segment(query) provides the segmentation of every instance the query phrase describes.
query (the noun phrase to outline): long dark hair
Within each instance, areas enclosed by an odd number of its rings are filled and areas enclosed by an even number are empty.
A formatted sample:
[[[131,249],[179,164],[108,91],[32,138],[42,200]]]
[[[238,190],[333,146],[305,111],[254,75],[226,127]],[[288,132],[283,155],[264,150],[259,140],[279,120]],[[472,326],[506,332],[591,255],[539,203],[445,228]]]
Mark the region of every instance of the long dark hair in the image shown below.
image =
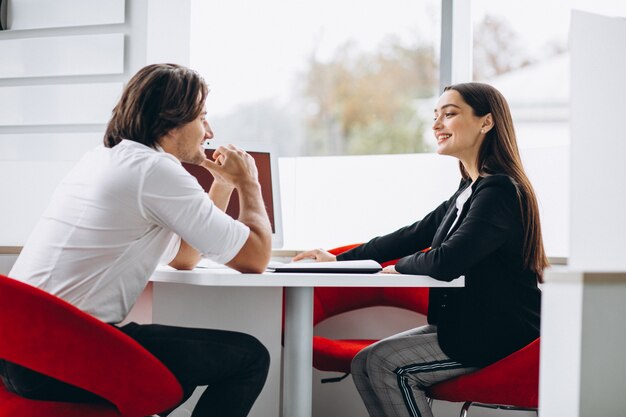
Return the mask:
[[[479,118],[491,112],[494,125],[492,129],[487,132],[479,150],[477,164],[480,176],[484,177],[496,173],[503,173],[511,177],[517,186],[523,223],[525,229],[523,251],[523,260],[524,266],[535,272],[542,283],[543,271],[549,264],[545,252],[542,238],[539,211],[536,196],[532,186],[524,170],[518,148],[511,114],[507,101],[498,90],[487,84],[471,82],[452,85],[445,88],[444,91],[454,90],[458,92]],[[460,168],[463,178],[468,179],[469,175],[461,162]]]
[[[118,144],[122,139],[128,139],[155,148],[158,140],[173,129],[190,122],[199,116],[203,110],[208,90],[206,83],[198,73],[188,68],[174,64],[152,64],[141,69],[131,79],[126,86],[119,101],[112,112],[112,116],[108,124],[104,138],[104,145],[111,148]]]

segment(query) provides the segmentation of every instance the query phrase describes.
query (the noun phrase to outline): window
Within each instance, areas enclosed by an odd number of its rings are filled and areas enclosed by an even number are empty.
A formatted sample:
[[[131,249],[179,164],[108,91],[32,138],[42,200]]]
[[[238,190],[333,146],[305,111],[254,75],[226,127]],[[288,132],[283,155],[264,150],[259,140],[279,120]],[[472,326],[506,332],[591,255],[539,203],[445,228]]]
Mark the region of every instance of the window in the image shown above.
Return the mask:
[[[437,94],[441,1],[394,0],[364,3],[356,0],[287,1],[281,0],[210,2],[195,0],[192,4],[191,66],[202,73],[212,90],[207,102],[208,118],[215,132],[217,143],[269,142],[278,147],[281,156],[397,153],[422,152],[430,149],[424,134],[430,136],[431,107],[424,115],[419,101]]]
[[[549,146],[568,146],[569,140],[569,53],[568,47],[570,16],[572,8],[599,13],[611,14],[619,7],[624,14],[626,6],[612,0],[532,0],[521,2],[504,2],[496,0],[472,0],[474,35],[473,64],[474,80],[492,84],[502,92],[510,104],[516,127],[520,148],[533,148]]]

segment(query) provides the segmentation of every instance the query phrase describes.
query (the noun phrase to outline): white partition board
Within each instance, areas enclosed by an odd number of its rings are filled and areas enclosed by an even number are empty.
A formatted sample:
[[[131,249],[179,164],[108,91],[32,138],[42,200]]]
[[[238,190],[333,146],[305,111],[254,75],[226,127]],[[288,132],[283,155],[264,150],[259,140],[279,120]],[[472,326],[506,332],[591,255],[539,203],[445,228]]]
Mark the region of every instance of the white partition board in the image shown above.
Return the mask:
[[[98,84],[37,85],[33,86],[16,86],[0,88],[0,126],[5,126],[83,124],[103,124],[108,122],[112,109],[119,98],[122,90],[122,83],[102,83]]]
[[[48,76],[92,75],[101,74],[120,74],[124,72],[124,33],[105,34],[70,36],[31,38],[0,40],[0,78],[22,78]]]
[[[12,30],[78,26],[82,26],[123,23],[125,19],[125,0],[4,0],[8,1],[7,8],[7,18],[8,28]]]
[[[541,331],[540,384],[539,406],[542,417],[560,417],[564,416],[579,417],[581,370],[580,360],[582,331],[581,322],[583,314],[583,291],[581,274],[577,272],[563,272],[558,270],[548,269],[545,278],[546,283],[543,287]]]
[[[626,132],[622,127],[626,106],[624,95],[626,88],[626,18],[616,18],[575,11],[572,15],[571,35],[571,178],[571,254],[568,265],[576,269],[601,271],[626,269],[626,194],[623,189],[626,178]]]
[[[456,192],[461,177],[456,159],[432,154],[407,154],[403,155],[382,155],[280,158],[281,192],[283,203],[283,218],[285,247],[301,249],[316,247],[328,248],[340,245],[365,241],[375,236],[391,232],[398,228],[419,220]]]
[[[423,154],[280,158],[281,197],[285,248],[306,249],[314,247],[330,247],[363,241],[419,220],[453,194],[460,180],[457,159],[431,153]],[[569,171],[569,146],[563,145],[522,150],[523,162],[538,199],[545,248],[549,256],[569,256],[569,191],[567,178]]]

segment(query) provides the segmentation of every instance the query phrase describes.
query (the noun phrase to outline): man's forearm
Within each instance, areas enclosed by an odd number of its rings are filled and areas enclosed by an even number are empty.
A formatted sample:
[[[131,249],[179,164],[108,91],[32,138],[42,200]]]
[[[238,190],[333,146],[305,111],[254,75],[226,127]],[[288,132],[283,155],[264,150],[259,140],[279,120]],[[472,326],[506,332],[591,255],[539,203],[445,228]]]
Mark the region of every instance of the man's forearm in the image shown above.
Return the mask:
[[[237,255],[228,265],[242,272],[247,272],[258,273],[263,272],[270,259],[271,253],[271,228],[267,213],[261,194],[260,185],[256,182],[248,182],[237,187],[240,205],[240,212],[238,220],[250,228],[250,234],[245,244]]]
[[[261,235],[264,241],[267,241],[268,246],[268,250],[271,250],[271,227],[262,196],[259,183],[247,183],[238,188],[240,207],[240,212],[238,220],[245,224],[253,230]]]
[[[197,265],[201,258],[201,253],[194,248],[185,241],[181,239],[181,244],[178,252],[174,259],[168,265],[178,270],[189,270],[193,269]]]
[[[227,185],[220,183],[214,182],[211,187],[208,193],[209,198],[212,200],[216,207],[225,212],[228,206],[233,189],[232,186]]]

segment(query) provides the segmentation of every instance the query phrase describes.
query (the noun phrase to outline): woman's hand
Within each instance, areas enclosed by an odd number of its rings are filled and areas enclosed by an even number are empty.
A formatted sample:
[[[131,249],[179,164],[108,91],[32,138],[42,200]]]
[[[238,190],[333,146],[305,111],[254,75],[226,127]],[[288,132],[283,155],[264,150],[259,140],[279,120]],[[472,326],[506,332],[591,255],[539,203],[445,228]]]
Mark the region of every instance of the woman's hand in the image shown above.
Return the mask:
[[[295,256],[292,260],[292,263],[306,258],[313,259],[317,262],[332,262],[337,260],[335,255],[334,255],[329,252],[322,249],[316,249],[312,250],[306,251]]]
[[[381,273],[386,274],[401,274],[397,271],[396,270],[394,265],[389,265],[382,269]]]

